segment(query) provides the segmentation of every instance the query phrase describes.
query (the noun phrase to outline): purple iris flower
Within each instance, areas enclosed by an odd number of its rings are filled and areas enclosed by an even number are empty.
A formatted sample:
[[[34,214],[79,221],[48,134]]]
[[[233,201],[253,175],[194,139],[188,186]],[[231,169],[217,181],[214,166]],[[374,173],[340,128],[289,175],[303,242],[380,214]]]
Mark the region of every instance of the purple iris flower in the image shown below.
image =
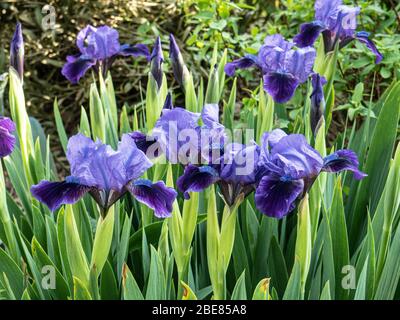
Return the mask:
[[[155,211],[157,217],[168,217],[172,210],[172,204],[177,195],[176,191],[165,186],[164,182],[160,181],[153,183],[149,180],[139,179],[152,164],[142,151],[138,149],[132,138],[128,134],[123,135],[116,151],[109,146],[98,141],[95,142],[82,134],[78,134],[69,139],[67,150],[67,156],[71,169],[71,175],[61,182],[42,181],[38,184],[31,187],[31,191],[34,197],[48,206],[52,212],[64,204],[73,204],[89,192],[104,212],[127,192],[131,193],[137,200],[145,204]]]
[[[16,130],[14,122],[10,119],[9,118],[0,116],[0,158],[7,156],[12,153],[13,150],[15,146],[16,139],[14,135],[11,133]]]
[[[77,83],[82,76],[91,68],[94,67],[99,70],[105,75],[114,61],[116,57],[121,56],[135,56],[133,57],[143,56],[150,60],[150,54],[147,46],[140,44],[134,46],[127,44],[120,45],[118,31],[108,26],[94,27],[89,25],[78,33],[76,44],[81,54],[67,56],[67,61],[62,69],[62,73],[71,83]]]
[[[298,86],[307,81],[312,72],[316,56],[316,52],[314,48],[310,47],[306,47],[294,50],[294,44],[285,40],[280,34],[266,37],[264,44],[260,49],[257,56],[252,55],[248,55],[225,65],[225,71],[228,76],[233,76],[236,70],[256,66],[262,72],[264,85],[264,90],[270,94],[277,103],[284,103],[290,100],[293,96]]]
[[[10,64],[17,72],[21,80],[22,78],[23,80],[24,66],[24,44],[21,24],[18,22],[11,42],[10,49]]]
[[[250,145],[244,145],[236,143],[232,143],[221,147],[222,156],[217,161],[213,160],[210,164],[206,165],[198,166],[190,164],[186,167],[184,173],[177,181],[178,190],[181,191],[186,199],[190,197],[189,192],[200,192],[216,182],[226,203],[231,206],[234,204],[236,199],[241,195],[245,197],[255,190],[257,179],[256,170],[259,159],[260,149],[255,143]]]
[[[259,182],[255,194],[255,202],[257,207],[262,213],[274,218],[282,218],[295,208],[296,200],[301,199],[310,188],[318,176],[322,172],[339,172],[345,170],[353,171],[355,179],[362,179],[367,175],[358,170],[359,163],[356,154],[351,150],[339,150],[323,159],[319,153],[308,144],[304,136],[299,134],[286,135],[282,130],[277,129],[263,135],[260,155],[260,159],[257,170]]]
[[[206,104],[203,108],[202,113],[194,113],[180,107],[170,108],[164,108],[160,117],[157,121],[153,133],[153,137],[155,137],[162,151],[166,156],[169,162],[174,163],[180,163],[184,165],[191,163],[196,164],[204,163],[209,161],[209,154],[213,145],[222,145],[225,138],[225,129],[223,125],[219,123],[219,108],[217,104]],[[199,125],[200,119],[203,124]]]
[[[322,32],[326,52],[330,52],[334,50],[337,43],[339,42],[339,47],[341,48],[354,40],[357,40],[365,44],[370,51],[376,56],[376,64],[380,63],[383,57],[373,42],[369,38],[369,33],[363,31],[361,32],[356,32],[357,26],[357,16],[360,12],[360,7],[351,7],[343,5],[342,0],[316,0],[315,5],[315,18],[314,22],[302,24],[300,28],[300,32],[294,39],[294,41],[298,47],[306,47],[314,45],[315,41]]]

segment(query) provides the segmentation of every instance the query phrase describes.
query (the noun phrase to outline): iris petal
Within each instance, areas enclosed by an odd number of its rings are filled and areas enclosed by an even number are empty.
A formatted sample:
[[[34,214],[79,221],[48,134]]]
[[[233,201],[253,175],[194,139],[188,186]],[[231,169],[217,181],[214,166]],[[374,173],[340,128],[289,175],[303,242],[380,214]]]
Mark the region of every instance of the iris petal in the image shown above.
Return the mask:
[[[264,82],[264,88],[272,97],[276,102],[281,103],[285,103],[289,101],[294,95],[295,91],[299,84],[299,81],[292,75],[288,73],[272,72],[267,74],[263,76]]]
[[[322,170],[328,172],[334,172],[332,173],[340,172],[346,170],[352,171],[355,179],[360,180],[368,175],[364,173],[358,169],[359,163],[358,158],[354,151],[345,149],[343,150],[339,150],[332,154],[324,158],[324,162]]]
[[[267,175],[262,178],[256,190],[255,197],[255,201],[257,209],[267,216],[280,219],[287,215],[290,211],[294,209],[296,199],[302,194],[304,186],[303,180],[284,181],[278,177],[271,175]]]
[[[148,180],[141,179],[135,181],[129,186],[129,190],[138,201],[146,205],[155,211],[155,215],[159,218],[163,218],[171,216],[171,214],[173,207],[173,203],[176,199],[177,193],[174,189],[167,187],[163,181],[159,181],[154,183]]]
[[[219,178],[216,170],[209,166],[205,166],[199,167],[189,164],[185,169],[184,174],[178,178],[177,183],[178,189],[184,194],[185,200],[190,198],[189,192],[199,192],[205,189],[216,182]]]
[[[96,64],[96,60],[90,57],[85,55],[79,56],[68,56],[67,61],[64,65],[61,72],[71,83],[77,83],[92,66]]]
[[[297,134],[291,134],[281,139],[271,150],[270,161],[286,169],[284,173],[288,175],[294,180],[299,179],[316,177],[320,172],[323,164],[323,160],[319,153],[308,144],[306,139],[303,135]]]
[[[150,60],[150,52],[147,46],[143,44],[138,44],[133,46],[128,44],[120,45],[120,49],[118,54],[122,56],[132,56],[137,57],[141,56],[145,57],[149,62]]]
[[[61,181],[63,182],[52,182],[44,180],[38,184],[31,187],[31,192],[34,197],[41,202],[48,206],[51,211],[54,211],[64,204],[72,204],[76,202],[86,194],[90,189],[89,187],[73,182]]]
[[[138,149],[142,151],[149,159],[153,159],[158,157],[160,154],[160,147],[158,141],[157,143],[157,139],[151,136],[148,136],[139,131],[135,131],[130,133],[129,134],[129,135],[134,141]]]
[[[300,32],[293,40],[299,48],[303,48],[309,46],[313,46],[318,37],[325,28],[324,24],[319,21],[315,21],[310,23],[305,23],[300,26]]]
[[[253,55],[246,55],[245,57],[238,59],[226,64],[224,68],[225,73],[229,76],[234,76],[235,73],[237,69],[246,69],[254,66],[258,64],[257,59],[257,57]]]

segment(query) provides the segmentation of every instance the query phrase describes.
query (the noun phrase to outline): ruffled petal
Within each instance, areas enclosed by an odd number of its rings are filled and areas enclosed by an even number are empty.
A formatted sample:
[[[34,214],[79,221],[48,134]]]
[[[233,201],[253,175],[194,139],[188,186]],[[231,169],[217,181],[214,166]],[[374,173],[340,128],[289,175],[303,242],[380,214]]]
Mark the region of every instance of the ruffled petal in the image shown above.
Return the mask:
[[[234,76],[235,73],[237,69],[245,69],[258,65],[257,58],[256,56],[252,55],[246,55],[245,57],[238,59],[226,64],[224,68],[225,73],[229,76]]]
[[[155,183],[145,179],[141,179],[133,182],[128,188],[134,197],[140,202],[146,205],[154,210],[156,217],[161,218],[165,218],[170,216],[173,208],[173,203],[177,197],[177,193],[174,189],[167,187],[163,181],[159,181]]]
[[[233,184],[239,184],[243,186],[247,185],[256,184],[256,168],[258,163],[260,152],[260,147],[255,144],[249,146],[237,144],[233,144],[234,147],[229,150],[225,150],[220,176],[223,181]]]
[[[190,198],[189,192],[199,192],[205,189],[216,182],[219,178],[217,171],[213,168],[209,166],[205,166],[199,167],[189,164],[185,169],[184,174],[178,178],[177,182],[178,190],[184,194],[185,200]]]
[[[84,75],[90,68],[96,64],[96,60],[90,57],[85,55],[79,56],[68,56],[67,61],[64,65],[61,72],[71,83],[75,84],[79,82],[80,78],[84,76]]]
[[[293,96],[300,82],[292,75],[288,73],[272,72],[267,74],[263,76],[264,82],[264,88],[272,97],[276,102],[281,103],[285,103],[289,101]]]
[[[309,23],[305,23],[300,26],[300,32],[293,40],[299,48],[305,48],[303,47],[313,46],[315,42],[318,38],[321,33],[325,28],[325,25],[320,21],[316,21]]]
[[[367,32],[358,32],[356,35],[356,39],[367,46],[368,49],[376,56],[376,60],[375,63],[378,64],[383,60],[383,56],[379,51],[373,41],[369,39],[370,34]]]
[[[95,44],[94,40],[93,35],[97,30],[98,29],[90,25],[88,25],[78,33],[76,42],[77,46],[82,54],[85,55],[93,55],[95,51]]]
[[[97,30],[93,33],[95,49],[93,53],[93,57],[99,60],[104,60],[113,56],[119,53],[120,49],[119,36],[118,31],[108,26],[102,26],[97,28]]]
[[[355,179],[360,180],[368,175],[364,173],[358,169],[359,165],[358,157],[354,151],[345,149],[343,150],[339,150],[332,154],[324,158],[324,162],[322,170],[328,172],[334,173],[339,172],[346,170],[352,171]]]
[[[281,139],[271,150],[270,161],[284,169],[284,174],[288,176],[293,180],[317,177],[321,170],[323,165],[323,159],[319,153],[309,145],[305,137],[300,134],[291,134]]]
[[[267,175],[262,178],[255,192],[255,201],[257,209],[267,216],[281,219],[294,209],[296,200],[302,193],[304,188],[304,184],[303,180],[285,181],[285,180],[273,175]]]
[[[85,195],[90,189],[89,187],[81,185],[77,183],[73,182],[68,182],[68,178],[66,181],[58,182],[54,182],[43,180],[39,184],[31,186],[31,192],[34,197],[41,202],[48,206],[51,211],[54,211],[64,204],[71,204],[75,203]]]
[[[309,77],[313,72],[314,63],[316,58],[316,50],[310,46],[305,48],[301,48],[297,50],[292,50],[288,52],[285,56],[285,70],[297,79],[301,84],[307,81]]]

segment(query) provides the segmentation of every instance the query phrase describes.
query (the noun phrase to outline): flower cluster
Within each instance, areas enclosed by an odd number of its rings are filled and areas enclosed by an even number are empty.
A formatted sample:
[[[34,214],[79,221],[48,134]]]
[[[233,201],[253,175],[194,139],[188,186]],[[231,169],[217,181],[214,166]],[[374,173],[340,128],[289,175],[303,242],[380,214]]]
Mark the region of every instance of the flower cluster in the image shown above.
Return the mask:
[[[280,129],[264,133],[260,146],[254,141],[248,144],[231,142],[225,128],[219,121],[219,104],[205,104],[200,114],[173,105],[172,96],[168,94],[159,118],[149,136],[139,131],[124,134],[116,150],[100,141],[93,141],[80,133],[70,138],[67,149],[67,156],[71,169],[71,175],[61,182],[42,181],[31,188],[32,195],[54,211],[64,204],[73,204],[89,192],[104,213],[126,193],[130,193],[139,201],[154,209],[156,217],[166,217],[171,214],[173,201],[177,198],[177,192],[160,181],[154,183],[141,177],[152,165],[151,160],[163,155],[171,163],[183,166],[183,173],[176,181],[177,188],[187,200],[192,192],[199,192],[216,183],[226,204],[232,206],[254,192],[256,206],[263,214],[280,219],[293,210],[297,203],[309,190],[321,172],[340,172],[344,170],[353,171],[355,179],[362,179],[366,175],[358,170],[358,158],[352,150],[339,150],[325,158],[309,145],[304,136],[299,134],[287,134]],[[257,56],[249,55],[225,65],[225,72],[232,77],[236,69],[256,66],[262,73],[265,89],[277,103],[285,103],[291,99],[299,85],[311,79],[314,88],[311,97],[311,122],[314,130],[323,113],[324,101],[323,87],[326,83],[326,79],[313,71],[316,58],[316,49],[312,46],[320,33],[324,35],[325,49],[329,51],[339,42],[342,47],[352,39],[367,39],[355,31],[355,26],[342,27],[351,15],[353,23],[359,10],[342,6],[340,1],[316,1],[316,21],[301,26],[301,32],[291,43],[278,34],[267,37]],[[78,34],[77,45],[81,54],[69,57],[61,72],[72,82],[77,82],[91,66],[104,74],[117,56],[145,56],[150,63],[150,74],[160,90],[163,79],[162,66],[164,59],[160,37],[156,39],[152,53],[143,45],[120,45],[117,31],[106,26],[96,28],[89,25]],[[174,37],[170,35],[170,58],[177,81],[184,88],[190,75]],[[376,49],[368,40],[366,45]],[[10,137],[9,145],[13,143]]]
[[[254,66],[258,68],[262,74],[265,91],[269,93],[277,103],[286,103],[292,98],[298,86],[308,80],[310,76],[315,76],[313,70],[316,57],[316,51],[313,47],[320,34],[323,34],[324,47],[326,53],[333,51],[337,45],[342,48],[354,40],[364,43],[376,56],[376,63],[380,63],[383,57],[375,45],[369,38],[369,33],[364,31],[356,32],[357,24],[357,17],[361,9],[342,5],[342,0],[316,0],[315,7],[315,21],[301,25],[300,32],[292,41],[286,41],[280,34],[267,36],[257,55],[248,55],[226,64],[225,71],[228,76],[233,76],[236,70],[249,68]],[[297,50],[293,49],[297,45]],[[314,91],[319,90],[314,87]]]

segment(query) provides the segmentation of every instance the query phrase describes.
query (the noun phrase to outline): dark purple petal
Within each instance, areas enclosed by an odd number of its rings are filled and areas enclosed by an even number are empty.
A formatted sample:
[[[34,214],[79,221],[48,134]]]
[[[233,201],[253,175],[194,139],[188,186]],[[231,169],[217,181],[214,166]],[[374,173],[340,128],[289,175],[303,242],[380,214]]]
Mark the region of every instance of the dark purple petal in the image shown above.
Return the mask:
[[[177,193],[174,189],[167,187],[163,181],[159,181],[154,183],[148,180],[141,179],[135,181],[129,186],[129,190],[138,201],[146,205],[154,210],[156,217],[161,218],[165,218],[170,216],[173,209],[173,203],[177,197]]]
[[[170,42],[169,51],[169,55],[171,62],[175,78],[182,87],[189,76],[189,72],[184,62],[182,55],[173,35],[174,34],[170,34],[169,38]]]
[[[81,185],[77,183],[73,182],[68,182],[68,178],[66,181],[60,182],[52,182],[44,180],[38,184],[31,187],[31,192],[34,197],[41,202],[48,206],[51,211],[54,211],[64,204],[72,204],[76,202],[86,194],[90,189],[89,187]]]
[[[137,131],[129,133],[129,135],[135,142],[135,143],[139,150],[141,150],[149,159],[153,159],[158,157],[161,153],[161,149],[159,143],[158,143],[156,138],[151,136],[146,135],[139,131]]]
[[[10,119],[5,117],[0,117],[0,158],[3,157],[7,156],[12,153],[13,150],[15,146],[16,139],[14,135],[11,133],[15,131],[15,126],[14,122]]]
[[[273,175],[267,175],[262,178],[255,192],[255,201],[257,209],[267,216],[281,219],[294,209],[296,199],[303,193],[304,183],[302,180],[294,180],[292,181],[283,179]]]
[[[164,60],[163,55],[160,37],[157,37],[157,38],[154,45],[151,57],[151,72],[156,82],[157,82],[158,88],[160,88],[162,84],[163,77],[162,64]]]
[[[305,137],[300,134],[292,134],[282,138],[271,150],[270,155],[270,161],[275,165],[277,165],[283,169],[283,173],[288,176],[293,180],[316,177],[320,172],[323,164],[323,160],[319,153],[309,145]]]
[[[80,56],[67,56],[67,61],[63,67],[61,72],[70,82],[76,84],[79,80],[92,66],[96,64],[96,60],[91,59],[87,56],[82,55]]]
[[[291,50],[285,54],[285,70],[295,77],[300,83],[306,82],[311,74],[313,73],[313,69],[316,56],[316,52],[314,48],[310,47],[302,48],[296,50]]]
[[[375,63],[378,64],[382,61],[383,57],[383,56],[379,51],[373,41],[369,39],[370,34],[367,32],[358,32],[356,35],[356,39],[366,45],[369,50],[376,56],[376,60]]]
[[[316,134],[317,125],[324,113],[325,107],[325,101],[323,87],[327,82],[325,78],[317,73],[312,75],[312,81],[313,91],[310,97],[311,101],[311,113],[310,118],[312,131]]]
[[[189,192],[199,192],[205,189],[219,180],[217,171],[213,168],[209,166],[205,166],[199,167],[189,164],[185,169],[184,174],[178,178],[177,183],[178,190],[184,194],[185,200],[190,198]]]
[[[272,97],[276,102],[281,103],[285,103],[289,101],[293,96],[300,82],[292,75],[288,73],[272,72],[267,74],[263,76],[264,82],[264,88]]]
[[[309,23],[305,23],[300,26],[300,32],[293,40],[299,48],[303,48],[309,46],[313,46],[315,42],[321,33],[325,28],[324,24],[320,21],[316,21]]]
[[[234,76],[236,70],[239,69],[244,69],[259,65],[258,64],[257,59],[257,57],[253,55],[246,55],[245,57],[235,60],[232,62],[226,64],[224,68],[225,73],[229,76]]]
[[[78,33],[76,43],[81,53],[80,54],[93,56],[95,52],[96,48],[95,47],[95,43],[93,35],[93,33],[95,33],[97,29],[94,27],[90,25],[88,25]]]
[[[19,22],[16,24],[16,28],[11,42],[10,49],[10,66],[14,68],[17,72],[21,80],[22,78],[23,80],[24,66],[24,44],[21,24]]]
[[[334,172],[332,173],[340,172],[346,170],[352,171],[354,175],[355,179],[360,180],[368,175],[358,170],[359,164],[358,158],[354,151],[350,150],[339,150],[334,153],[324,158],[324,162],[322,170],[328,172]]]
[[[137,57],[141,56],[145,57],[149,62],[150,60],[150,52],[147,46],[143,44],[138,44],[133,46],[128,44],[120,45],[120,49],[118,54],[122,56],[132,56]]]

